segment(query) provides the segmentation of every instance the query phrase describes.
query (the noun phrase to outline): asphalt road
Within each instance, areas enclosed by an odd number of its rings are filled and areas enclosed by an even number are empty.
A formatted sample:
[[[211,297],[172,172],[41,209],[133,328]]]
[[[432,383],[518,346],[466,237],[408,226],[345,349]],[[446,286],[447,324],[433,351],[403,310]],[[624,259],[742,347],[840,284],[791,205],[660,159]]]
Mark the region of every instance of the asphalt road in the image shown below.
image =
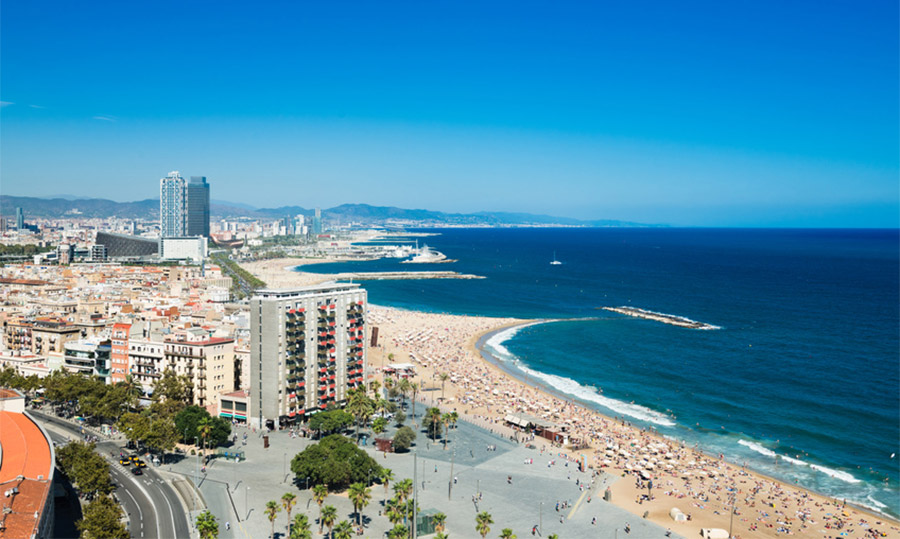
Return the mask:
[[[114,492],[129,517],[130,523],[129,530],[132,537],[144,539],[171,539],[192,536],[187,514],[173,488],[167,483],[150,467],[144,468],[144,475],[134,476],[129,468],[118,464],[118,456],[121,449],[115,442],[102,441],[97,444],[97,450],[110,464],[112,480],[117,486]],[[47,426],[52,439],[62,445],[70,439],[81,439],[78,427],[55,417],[35,412],[34,417]],[[110,457],[110,452],[114,452],[115,458]]]

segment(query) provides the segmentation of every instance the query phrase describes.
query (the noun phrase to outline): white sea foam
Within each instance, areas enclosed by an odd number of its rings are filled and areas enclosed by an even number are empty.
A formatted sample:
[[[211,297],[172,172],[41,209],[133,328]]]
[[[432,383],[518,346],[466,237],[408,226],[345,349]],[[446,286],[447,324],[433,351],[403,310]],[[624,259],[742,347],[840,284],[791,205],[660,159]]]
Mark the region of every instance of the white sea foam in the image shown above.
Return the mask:
[[[875,507],[869,507],[878,510],[883,509],[887,509],[889,506],[875,499],[870,495],[868,497],[867,495],[867,500],[871,502],[873,504],[875,504]]]
[[[820,465],[808,463],[798,459],[778,454],[771,450],[755,442],[741,439],[738,443],[758,453],[771,458],[777,458],[798,466],[808,466],[815,470],[826,474],[831,477],[852,484],[862,482],[849,473],[825,467]]]
[[[835,470],[822,466],[814,464],[810,464],[810,467],[816,470],[826,474],[834,478],[853,484],[862,482],[849,473],[837,470]]]
[[[645,407],[612,399],[599,394],[594,388],[584,386],[571,379],[541,372],[527,367],[502,344],[513,337],[520,329],[530,326],[553,321],[544,321],[517,326],[498,332],[485,342],[485,346],[490,349],[492,355],[502,361],[512,363],[531,378],[539,379],[556,389],[584,401],[592,402],[620,414],[659,425],[664,426],[674,426],[675,422],[665,415]]]
[[[768,457],[774,458],[778,455],[775,452],[757,443],[741,439],[738,443],[756,452]]]

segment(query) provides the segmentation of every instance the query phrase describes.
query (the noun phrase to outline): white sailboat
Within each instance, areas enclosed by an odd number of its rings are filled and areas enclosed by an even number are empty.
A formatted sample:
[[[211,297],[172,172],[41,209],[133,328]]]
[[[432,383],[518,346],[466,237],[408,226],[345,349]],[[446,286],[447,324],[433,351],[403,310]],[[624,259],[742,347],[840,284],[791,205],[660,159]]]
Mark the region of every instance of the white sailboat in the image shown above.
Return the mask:
[[[553,259],[550,263],[550,265],[562,265],[562,262],[558,261],[556,257],[556,252],[554,251]]]

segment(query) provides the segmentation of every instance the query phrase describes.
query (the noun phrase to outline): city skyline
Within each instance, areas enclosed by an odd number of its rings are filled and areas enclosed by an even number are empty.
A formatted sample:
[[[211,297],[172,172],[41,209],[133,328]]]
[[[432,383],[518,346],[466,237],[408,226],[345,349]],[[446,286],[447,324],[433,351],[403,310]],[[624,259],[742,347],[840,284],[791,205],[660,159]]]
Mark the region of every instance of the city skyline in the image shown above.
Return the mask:
[[[23,2],[4,4],[2,55],[3,195],[43,196],[66,193],[124,201],[155,197],[155,180],[169,170],[201,171],[216,183],[216,198],[270,208],[290,203],[310,208],[359,203],[452,212],[507,211],[693,226],[897,226],[900,215],[896,4],[877,2],[864,6],[771,3],[742,7],[713,4],[608,6],[513,4],[433,6],[404,5],[332,7],[275,3],[248,13],[236,4],[155,4],[153,9],[115,4],[44,7]]]

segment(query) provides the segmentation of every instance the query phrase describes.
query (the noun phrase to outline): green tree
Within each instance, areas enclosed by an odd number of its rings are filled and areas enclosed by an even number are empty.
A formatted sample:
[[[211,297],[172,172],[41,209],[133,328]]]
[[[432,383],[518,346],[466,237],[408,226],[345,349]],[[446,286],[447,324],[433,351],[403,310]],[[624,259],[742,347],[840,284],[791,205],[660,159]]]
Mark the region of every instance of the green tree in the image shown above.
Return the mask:
[[[351,539],[353,535],[353,528],[350,522],[346,520],[342,520],[333,529],[331,534],[333,539]]]
[[[284,509],[287,514],[288,524],[288,535],[290,535],[291,517],[292,510],[296,503],[296,496],[292,493],[285,493],[281,499],[282,505]]]
[[[407,478],[395,483],[394,486],[394,491],[398,498],[401,504],[405,502],[411,495],[413,491],[414,486],[411,479]]]
[[[275,522],[277,514],[280,511],[280,507],[277,501],[268,501],[266,505],[264,512],[270,522],[271,526],[271,537],[274,539],[274,530]]]
[[[501,531],[500,538],[501,539],[516,539],[517,537],[510,528],[505,528]]]
[[[372,429],[375,434],[379,434],[383,433],[386,429],[387,425],[387,420],[383,417],[379,417],[374,419],[372,423]]]
[[[177,375],[173,369],[169,368],[163,372],[161,377],[154,385],[154,390],[153,397],[155,401],[171,403],[173,406],[175,413],[192,402],[193,390],[193,385],[191,379],[186,375]]]
[[[90,495],[99,494],[103,495],[108,494],[113,490],[110,478],[109,465],[94,449],[96,445],[73,441],[57,449],[56,453],[58,462],[62,470],[78,488],[83,494]]]
[[[352,483],[349,488],[348,496],[357,514],[357,524],[361,526],[361,510],[370,503],[371,497],[371,490],[365,483]]]
[[[436,440],[437,436],[441,433],[443,426],[440,409],[434,407],[426,409],[425,417],[423,423],[427,433],[431,436],[432,440]]]
[[[353,423],[353,416],[349,413],[340,409],[336,409],[314,414],[309,421],[309,428],[317,432],[318,436],[324,434],[328,434],[340,431]]]
[[[394,422],[397,427],[402,427],[407,417],[405,413],[401,410],[397,410],[394,415]]]
[[[372,392],[373,396],[373,399],[378,399],[378,392],[381,387],[381,383],[377,380],[373,380],[369,383],[369,387]]]
[[[75,523],[81,534],[81,539],[129,539],[130,535],[122,522],[124,514],[120,506],[109,495],[102,495],[93,499],[85,508],[82,519]]]
[[[432,518],[435,529],[437,532],[441,532],[445,531],[446,521],[447,515],[441,512],[440,512],[435,514]]]
[[[398,429],[393,438],[393,448],[398,451],[405,451],[409,449],[416,437],[415,431],[411,428],[407,426],[403,426]]]
[[[444,398],[444,391],[445,383],[450,377],[451,376],[447,373],[443,372],[444,373],[440,373],[438,377],[441,381],[441,399],[443,402]]]
[[[212,433],[213,429],[211,419],[207,411],[207,416],[200,419],[200,420],[197,426],[197,430],[202,441],[203,445],[203,453],[205,457],[206,451],[207,443]]]
[[[490,527],[489,525],[494,523],[490,514],[486,511],[482,511],[476,515],[476,531],[484,538],[490,531]]]
[[[412,408],[412,412],[413,422],[417,426],[415,413],[416,399],[417,394],[420,388],[420,384],[414,382],[409,384],[409,392],[411,393],[412,399],[411,404]]]
[[[410,533],[408,528],[402,524],[395,524],[394,528],[388,531],[388,539],[407,539]]]
[[[201,538],[202,539],[214,539],[218,537],[219,533],[219,527],[216,518],[207,510],[197,515],[195,523]]]
[[[331,435],[324,438],[318,443],[312,444],[294,457],[291,462],[291,470],[300,481],[308,477],[314,485],[327,484],[330,490],[341,490],[353,482],[365,482],[370,475],[377,477],[381,469],[377,462],[351,440],[341,435]]]
[[[390,481],[391,482],[394,478],[393,470],[386,468],[382,468],[381,472],[379,473],[377,477],[384,487],[385,495],[385,499],[387,496]]]
[[[322,526],[328,527],[330,535],[334,525],[335,525],[337,518],[337,511],[335,507],[331,505],[328,505],[323,507],[320,513],[320,534],[322,531]]]
[[[311,536],[310,524],[307,515],[303,514],[299,514],[294,517],[292,522],[289,537],[291,539],[311,539],[312,535]]]
[[[371,400],[365,394],[364,390],[357,390],[351,392],[350,398],[347,407],[347,412],[351,414],[355,420],[357,443],[359,443],[359,432],[361,424],[367,421],[374,411],[374,406]]]

